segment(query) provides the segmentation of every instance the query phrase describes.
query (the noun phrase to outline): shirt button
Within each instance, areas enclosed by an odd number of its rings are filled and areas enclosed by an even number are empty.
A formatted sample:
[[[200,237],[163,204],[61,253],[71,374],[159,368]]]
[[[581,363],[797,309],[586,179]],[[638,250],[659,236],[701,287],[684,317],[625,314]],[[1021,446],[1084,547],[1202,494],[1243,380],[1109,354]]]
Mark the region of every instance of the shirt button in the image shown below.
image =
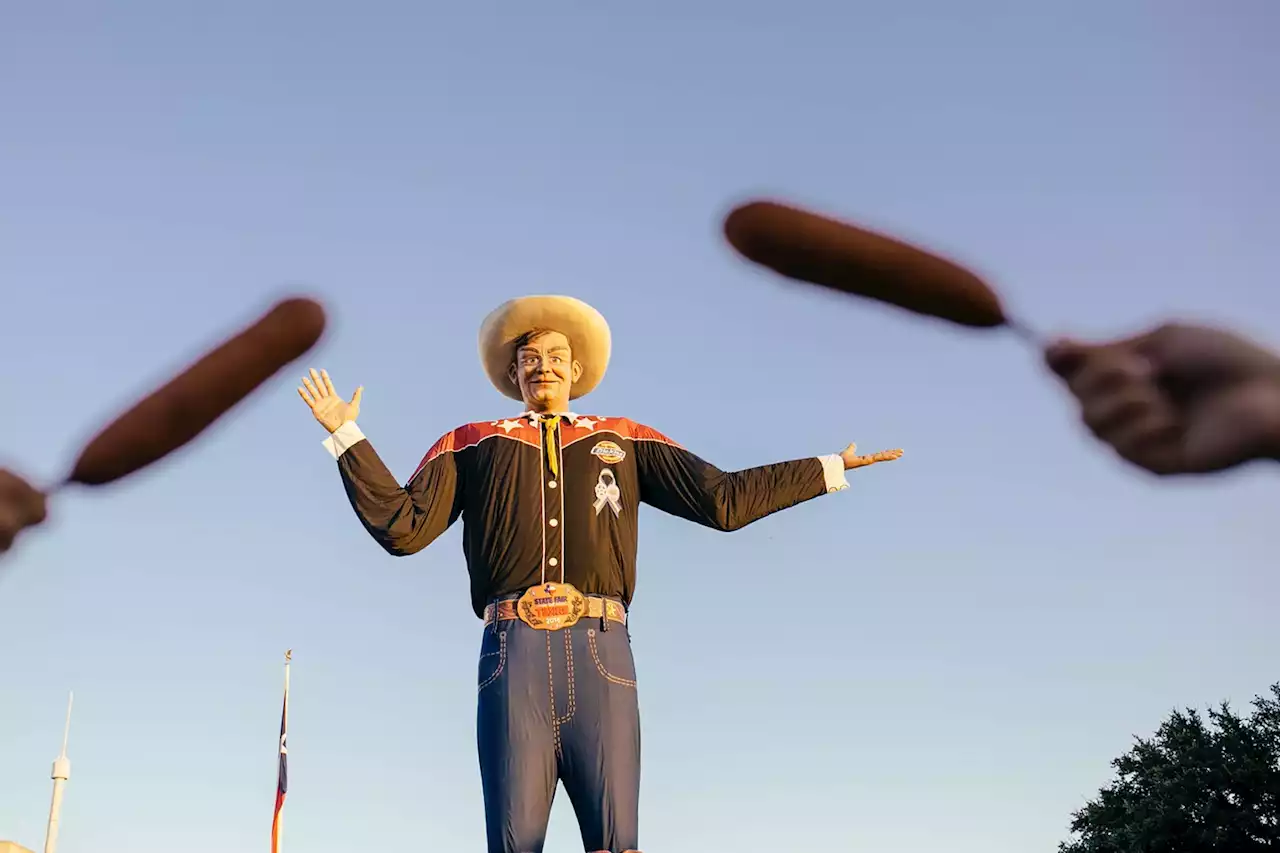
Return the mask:
[[[554,527],[558,526],[558,520],[554,518],[553,518],[549,520],[549,526]]]
[[[553,567],[558,564],[557,558],[553,557],[548,560],[549,565]]]
[[[549,488],[554,489],[557,485],[556,481],[552,480],[548,483]]]

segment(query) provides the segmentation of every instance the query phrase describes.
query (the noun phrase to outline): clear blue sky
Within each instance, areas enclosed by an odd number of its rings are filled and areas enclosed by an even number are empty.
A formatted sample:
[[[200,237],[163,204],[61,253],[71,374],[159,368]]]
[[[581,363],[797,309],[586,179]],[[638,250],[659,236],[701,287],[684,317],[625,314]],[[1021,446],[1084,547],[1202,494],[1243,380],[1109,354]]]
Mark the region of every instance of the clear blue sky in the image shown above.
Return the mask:
[[[295,283],[325,298],[334,324],[316,358],[345,392],[366,385],[363,428],[402,477],[445,429],[513,411],[485,382],[474,351],[480,318],[503,299],[530,292],[567,292],[596,304],[613,322],[616,361],[587,410],[646,421],[728,469],[860,446],[907,448],[904,460],[855,474],[853,487],[726,537],[645,511],[633,627],[644,723],[643,844],[646,850],[1050,851],[1065,834],[1070,812],[1111,775],[1108,761],[1177,706],[1246,700],[1278,678],[1277,470],[1252,469],[1206,483],[1156,483],[1127,471],[1081,433],[1069,402],[1016,339],[980,335],[786,286],[739,263],[718,235],[728,205],[755,192],[782,195],[924,240],[990,273],[1022,314],[1051,329],[1110,335],[1173,312],[1224,321],[1280,344],[1280,57],[1274,50],[1280,7],[1270,2],[1029,2],[516,4],[75,2],[9,3],[0,25],[0,278],[4,283],[3,461],[45,481],[57,475],[91,427]],[[288,851],[482,849],[482,808],[474,749],[474,680],[480,627],[469,609],[458,528],[416,558],[389,558],[359,528],[290,374],[172,464],[102,493],[59,496],[48,530],[27,538],[0,578],[0,835],[39,847],[67,689],[77,692],[61,853],[266,851],[273,795],[282,651],[294,648]],[[764,625],[711,604],[746,583],[794,594],[794,618]],[[565,796],[556,801],[549,850],[581,849]]]

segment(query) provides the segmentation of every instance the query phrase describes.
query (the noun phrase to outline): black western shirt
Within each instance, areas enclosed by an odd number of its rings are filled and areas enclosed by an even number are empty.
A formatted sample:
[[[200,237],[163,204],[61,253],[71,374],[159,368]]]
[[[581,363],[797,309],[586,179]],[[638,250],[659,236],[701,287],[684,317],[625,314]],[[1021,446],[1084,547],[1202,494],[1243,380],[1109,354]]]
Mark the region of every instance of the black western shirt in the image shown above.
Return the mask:
[[[616,597],[629,604],[635,588],[639,506],[642,502],[675,516],[721,531],[733,531],[782,509],[847,487],[841,457],[833,455],[777,463],[725,473],[655,430],[627,419],[564,414],[553,429],[542,423],[542,416],[527,412],[511,419],[463,425],[438,439],[405,485],[396,480],[354,421],[344,424],[323,443],[336,459],[349,501],[369,534],[390,554],[403,557],[424,549],[461,517],[464,525],[463,549],[470,577],[472,605],[478,616],[493,597],[518,593],[547,581],[570,583],[585,594]]]

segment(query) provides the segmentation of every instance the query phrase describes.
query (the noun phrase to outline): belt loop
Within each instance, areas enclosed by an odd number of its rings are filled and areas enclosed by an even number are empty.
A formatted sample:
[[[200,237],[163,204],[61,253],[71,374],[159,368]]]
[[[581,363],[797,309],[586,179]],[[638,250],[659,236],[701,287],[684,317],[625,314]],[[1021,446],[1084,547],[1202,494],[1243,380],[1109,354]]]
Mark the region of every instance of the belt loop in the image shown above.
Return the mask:
[[[602,597],[601,631],[606,633],[609,629],[609,617],[608,608],[610,601],[608,598]]]

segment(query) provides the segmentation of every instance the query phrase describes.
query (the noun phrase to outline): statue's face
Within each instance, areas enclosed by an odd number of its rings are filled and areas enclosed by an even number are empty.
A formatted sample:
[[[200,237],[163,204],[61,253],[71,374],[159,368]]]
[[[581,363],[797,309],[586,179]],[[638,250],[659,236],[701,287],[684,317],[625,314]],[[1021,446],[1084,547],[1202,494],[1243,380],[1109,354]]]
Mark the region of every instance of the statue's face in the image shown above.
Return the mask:
[[[509,378],[519,387],[524,403],[532,410],[541,412],[567,409],[573,383],[581,377],[582,369],[580,364],[573,360],[570,345],[566,336],[559,332],[547,331],[527,340],[518,348]]]

